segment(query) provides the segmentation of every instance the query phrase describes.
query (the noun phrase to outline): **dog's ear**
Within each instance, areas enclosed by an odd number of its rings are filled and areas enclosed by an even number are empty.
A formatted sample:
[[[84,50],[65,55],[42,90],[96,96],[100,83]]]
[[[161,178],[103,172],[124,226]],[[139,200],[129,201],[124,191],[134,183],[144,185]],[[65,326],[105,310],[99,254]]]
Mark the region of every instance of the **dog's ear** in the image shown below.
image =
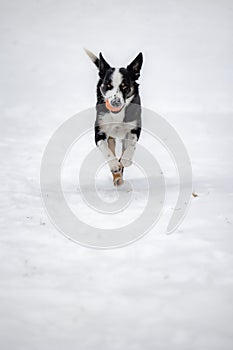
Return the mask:
[[[89,57],[92,61],[97,67],[98,69],[99,67],[99,59],[94,55],[96,54],[94,54],[90,51],[85,48],[84,49],[84,50]]]
[[[99,74],[100,78],[104,78],[105,73],[107,69],[111,68],[110,66],[103,57],[102,53],[99,54],[99,58],[95,56],[92,52],[84,48],[84,49],[86,53],[92,61],[97,67],[99,70]]]
[[[138,79],[140,75],[140,71],[142,66],[143,60],[143,56],[141,52],[140,52],[134,60],[127,66],[127,70],[132,74],[134,80],[136,80]]]
[[[102,53],[100,53],[99,56],[99,74],[100,78],[103,78],[105,74],[106,70],[110,68],[110,66],[103,57]]]

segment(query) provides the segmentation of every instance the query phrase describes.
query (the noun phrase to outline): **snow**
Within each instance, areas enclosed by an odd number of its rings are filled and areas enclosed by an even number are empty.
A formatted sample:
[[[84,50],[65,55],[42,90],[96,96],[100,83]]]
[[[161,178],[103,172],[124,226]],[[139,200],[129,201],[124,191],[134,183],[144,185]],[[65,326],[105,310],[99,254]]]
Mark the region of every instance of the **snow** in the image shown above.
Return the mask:
[[[232,227],[233,219],[232,156],[233,78],[232,61],[233,57],[232,34],[232,1],[127,1],[120,0],[116,3],[104,1],[59,1],[51,0],[33,1],[23,0],[19,2],[0,1],[1,31],[0,129],[1,163],[0,174],[1,178],[0,225],[1,230],[0,281],[0,343],[3,350],[52,349],[138,349],[230,350],[233,346],[233,310],[232,306],[233,284],[233,246]],[[46,144],[56,128],[73,114],[95,105],[96,70],[82,49],[83,45],[95,53],[101,50],[109,61],[116,65],[127,64],[141,50],[146,57],[140,82],[143,105],[161,114],[177,131],[186,146],[192,162],[194,180],[193,187],[198,196],[193,199],[187,216],[176,232],[170,235],[164,234],[177,191],[175,172],[168,155],[149,140],[144,140],[158,156],[166,176],[168,200],[161,221],[145,236],[127,247],[111,250],[97,250],[83,247],[67,239],[54,228],[46,214],[41,201],[39,182],[40,163]],[[65,189],[72,206],[76,201],[74,176],[67,164],[68,178]],[[145,197],[144,184],[139,173],[134,180],[135,186],[139,186],[134,194],[142,204]],[[103,195],[110,199],[111,179],[103,176],[99,182]],[[83,204],[82,216],[88,220],[89,210]],[[134,204],[133,214],[141,209]],[[106,180],[106,193],[101,181]]]

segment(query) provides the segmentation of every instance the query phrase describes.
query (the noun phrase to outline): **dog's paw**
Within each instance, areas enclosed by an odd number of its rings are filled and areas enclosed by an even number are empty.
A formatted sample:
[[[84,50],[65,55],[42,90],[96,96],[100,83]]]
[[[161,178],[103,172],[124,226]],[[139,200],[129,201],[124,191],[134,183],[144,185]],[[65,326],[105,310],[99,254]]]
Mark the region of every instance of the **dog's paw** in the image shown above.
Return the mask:
[[[118,159],[113,159],[109,161],[109,163],[110,169],[112,173],[120,173],[122,168],[122,166],[120,162],[119,163]]]
[[[121,158],[120,161],[123,167],[130,167],[128,166],[132,165],[132,160],[124,158]]]
[[[123,184],[124,183],[122,175],[122,173],[120,172],[116,173],[112,173],[113,177],[113,180],[114,186],[119,186]]]

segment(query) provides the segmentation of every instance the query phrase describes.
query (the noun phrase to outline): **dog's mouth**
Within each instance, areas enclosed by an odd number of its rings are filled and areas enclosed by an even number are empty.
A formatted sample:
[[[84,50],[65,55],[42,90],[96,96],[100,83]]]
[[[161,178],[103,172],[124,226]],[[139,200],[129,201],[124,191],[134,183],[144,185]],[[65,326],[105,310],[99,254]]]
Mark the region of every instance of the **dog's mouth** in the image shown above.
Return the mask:
[[[125,104],[118,106],[120,107],[113,107],[110,103],[108,99],[106,99],[105,104],[106,108],[110,111],[114,113],[118,113],[123,109],[124,105]]]

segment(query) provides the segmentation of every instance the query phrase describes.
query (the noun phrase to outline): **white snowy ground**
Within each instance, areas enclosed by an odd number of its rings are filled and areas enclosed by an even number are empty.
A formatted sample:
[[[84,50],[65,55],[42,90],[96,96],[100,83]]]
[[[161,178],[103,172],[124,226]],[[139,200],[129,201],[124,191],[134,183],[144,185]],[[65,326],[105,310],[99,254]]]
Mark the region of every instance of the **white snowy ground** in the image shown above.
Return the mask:
[[[142,349],[227,350],[233,349],[233,197],[232,178],[233,160],[232,156],[233,96],[232,1],[120,1],[115,2],[99,1],[6,1],[0,0],[1,29],[0,78],[1,157],[0,178],[1,194],[0,209],[1,213],[0,298],[0,346],[2,350],[67,349],[121,349],[138,350]],[[177,231],[167,237],[159,225],[143,238],[128,247],[106,251],[84,248],[63,237],[51,224],[42,206],[39,185],[40,161],[46,144],[55,129],[65,120],[77,112],[94,105],[96,71],[81,49],[83,45],[96,52],[101,49],[114,65],[127,64],[141,49],[146,57],[141,80],[141,93],[144,106],[160,113],[176,128],[186,146],[193,164],[194,188],[199,197],[193,199],[188,215]],[[171,177],[167,195],[172,197],[174,191]],[[165,212],[172,209],[167,205]],[[108,187],[110,179],[105,179]],[[78,192],[70,195],[78,196]]]

